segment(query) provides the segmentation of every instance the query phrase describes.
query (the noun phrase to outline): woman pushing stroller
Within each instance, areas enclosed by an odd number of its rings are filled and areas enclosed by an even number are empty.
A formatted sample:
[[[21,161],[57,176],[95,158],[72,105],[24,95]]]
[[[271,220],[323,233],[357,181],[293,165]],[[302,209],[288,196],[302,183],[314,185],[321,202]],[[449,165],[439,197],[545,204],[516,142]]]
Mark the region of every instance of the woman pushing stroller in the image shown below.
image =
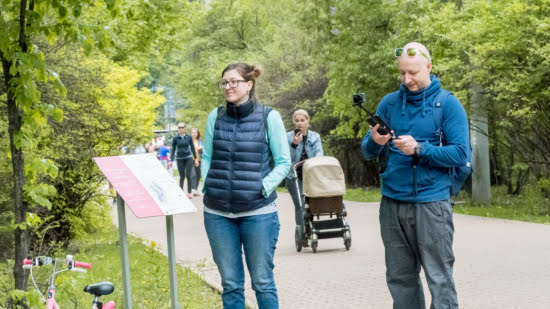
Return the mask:
[[[290,148],[291,162],[292,166],[301,161],[311,158],[324,155],[320,135],[313,131],[309,130],[309,124],[310,118],[308,112],[302,109],[294,111],[293,118],[293,122],[295,126],[295,130],[287,132],[288,141]],[[304,214],[303,206],[303,201],[300,201],[303,189],[302,176],[302,167],[301,165],[296,168],[297,180],[299,191],[295,183],[293,170],[291,169],[287,177],[286,185],[291,196],[295,207],[295,219],[297,227],[303,236],[305,231],[303,214]],[[308,247],[307,238],[305,238],[301,246]]]

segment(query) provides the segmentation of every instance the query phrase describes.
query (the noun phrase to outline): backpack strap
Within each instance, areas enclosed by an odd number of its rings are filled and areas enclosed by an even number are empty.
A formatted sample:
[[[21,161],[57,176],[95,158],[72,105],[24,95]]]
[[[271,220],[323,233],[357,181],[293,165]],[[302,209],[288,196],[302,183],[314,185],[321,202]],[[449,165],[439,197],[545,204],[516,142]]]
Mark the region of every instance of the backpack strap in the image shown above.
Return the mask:
[[[444,104],[446,101],[448,96],[453,94],[449,91],[444,89],[440,89],[440,91],[434,99],[432,103],[432,107],[435,126],[436,130],[435,134],[439,136],[440,140],[440,146],[443,146],[444,142],[443,137],[443,119],[444,121],[443,108]]]
[[[268,146],[270,143],[268,129],[269,129],[268,124],[267,117],[269,113],[272,109],[271,107],[267,107],[263,104],[261,103],[257,103],[260,105],[262,105],[263,110],[264,128],[265,126],[266,139]]]

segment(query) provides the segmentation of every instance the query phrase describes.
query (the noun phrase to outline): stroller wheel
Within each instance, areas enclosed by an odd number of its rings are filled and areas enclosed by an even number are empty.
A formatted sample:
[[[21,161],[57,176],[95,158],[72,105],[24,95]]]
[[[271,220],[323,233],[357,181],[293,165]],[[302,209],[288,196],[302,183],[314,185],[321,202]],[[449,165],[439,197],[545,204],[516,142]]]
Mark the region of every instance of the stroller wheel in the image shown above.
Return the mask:
[[[349,250],[351,246],[351,238],[349,239],[345,239],[344,242],[346,250]]]
[[[351,233],[349,229],[345,232],[343,238],[344,236],[344,243],[346,250],[349,250],[351,246]]]
[[[303,234],[300,226],[296,226],[295,235],[295,244],[296,250],[297,252],[301,252],[302,248],[302,240]]]
[[[317,241],[312,241],[311,246],[313,253],[316,253],[317,251]]]

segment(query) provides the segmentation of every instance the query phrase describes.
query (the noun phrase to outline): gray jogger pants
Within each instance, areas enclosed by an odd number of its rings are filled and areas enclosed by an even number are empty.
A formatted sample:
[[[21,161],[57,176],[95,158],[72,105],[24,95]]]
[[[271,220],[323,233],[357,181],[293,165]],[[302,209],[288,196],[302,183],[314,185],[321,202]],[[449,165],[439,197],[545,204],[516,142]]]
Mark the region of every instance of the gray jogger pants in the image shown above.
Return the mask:
[[[421,280],[419,274],[422,267],[424,271],[432,298],[431,308],[435,309],[452,308],[458,308],[458,302],[454,282],[452,277],[454,258],[452,246],[454,230],[451,201],[447,200],[424,203],[413,203],[397,201],[383,196],[380,207],[380,222],[382,239],[385,247],[386,277],[387,283],[394,302],[393,308],[404,308],[408,309],[425,308],[425,300]]]

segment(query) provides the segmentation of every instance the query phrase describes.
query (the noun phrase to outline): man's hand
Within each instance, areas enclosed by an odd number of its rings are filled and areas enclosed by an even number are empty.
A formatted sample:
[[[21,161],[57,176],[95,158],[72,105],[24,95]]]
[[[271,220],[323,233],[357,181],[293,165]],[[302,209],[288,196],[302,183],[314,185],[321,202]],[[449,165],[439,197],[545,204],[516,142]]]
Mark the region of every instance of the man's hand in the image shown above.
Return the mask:
[[[393,131],[392,129],[391,133],[393,134],[380,135],[378,132],[379,124],[376,124],[374,127],[370,126],[371,132],[371,137],[376,143],[380,145],[384,145],[391,139],[394,132]]]
[[[199,161],[195,160],[195,162],[194,163],[197,168],[199,165]]]
[[[398,137],[399,138],[393,140],[394,145],[400,150],[406,154],[409,155],[414,155],[414,150],[418,143],[417,142],[412,136],[408,135],[402,135]]]

